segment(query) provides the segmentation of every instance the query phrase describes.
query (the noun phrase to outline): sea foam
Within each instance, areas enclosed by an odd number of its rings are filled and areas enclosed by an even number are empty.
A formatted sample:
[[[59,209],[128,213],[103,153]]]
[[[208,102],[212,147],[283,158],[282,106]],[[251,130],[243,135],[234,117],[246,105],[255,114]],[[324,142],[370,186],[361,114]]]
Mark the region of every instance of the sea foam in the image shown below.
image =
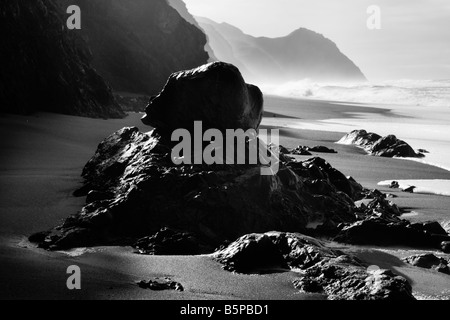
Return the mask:
[[[348,117],[315,121],[311,121],[299,119],[283,119],[283,126],[294,128],[348,133],[356,129],[363,129],[383,136],[393,134],[410,144],[415,149],[425,149],[430,152],[420,159],[407,159],[426,163],[450,171],[450,80],[406,80],[386,81],[378,84],[374,83],[346,84],[316,83],[309,80],[296,81],[280,86],[261,86],[265,93],[288,97],[333,101],[337,104],[346,104],[350,103],[356,106],[378,108],[389,110],[387,114],[361,112],[357,113],[348,113]],[[266,122],[271,120],[266,118]]]
[[[282,85],[262,85],[261,87],[265,93],[287,97],[349,102],[410,105],[423,106],[450,106],[450,80],[410,80],[406,79],[377,82],[345,83],[320,82],[315,82],[308,79],[286,83]]]

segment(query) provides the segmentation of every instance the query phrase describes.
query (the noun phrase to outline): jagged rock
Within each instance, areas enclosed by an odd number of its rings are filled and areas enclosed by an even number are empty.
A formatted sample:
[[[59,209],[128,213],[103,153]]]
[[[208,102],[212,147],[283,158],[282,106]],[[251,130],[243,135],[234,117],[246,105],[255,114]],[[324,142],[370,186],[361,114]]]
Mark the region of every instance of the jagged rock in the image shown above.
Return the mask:
[[[174,228],[195,234],[201,242],[214,246],[228,239],[232,239],[251,232],[264,232],[270,230],[293,231],[304,231],[310,223],[330,225],[355,221],[353,198],[358,198],[362,188],[354,179],[349,179],[320,157],[301,162],[281,157],[278,172],[271,176],[261,175],[261,165],[248,164],[240,165],[175,165],[171,156],[173,145],[169,128],[189,127],[189,121],[200,120],[210,123],[202,128],[257,128],[261,120],[262,102],[259,89],[246,85],[235,67],[222,63],[214,63],[192,70],[173,75],[161,94],[151,102],[146,119],[158,128],[148,133],[142,133],[136,128],[123,128],[104,140],[82,171],[86,184],[77,194],[85,194],[94,189],[94,195],[107,194],[107,197],[89,197],[90,202],[79,213],[67,218],[63,225],[53,229],[39,244],[46,248],[55,249],[116,243],[129,244],[130,240],[149,236],[164,227]]]
[[[312,155],[312,153],[308,151],[305,147],[301,146],[298,146],[298,147],[292,150],[291,153],[291,154],[296,155],[304,155],[308,156]]]
[[[412,290],[411,286],[405,278],[395,275],[391,270],[379,270],[369,273],[365,273],[359,269],[356,269],[344,263],[335,267],[335,261],[331,261],[322,265],[318,265],[308,270],[304,276],[294,282],[294,286],[304,292],[319,293],[325,293],[330,300],[416,300],[412,295]],[[337,263],[340,263],[339,258],[337,258]]]
[[[172,74],[161,93],[151,101],[146,110],[146,115],[143,119],[143,123],[170,132],[180,128],[191,130],[195,121],[202,121],[203,129],[206,130],[212,128],[224,131],[228,129],[257,129],[262,119],[263,111],[263,96],[258,87],[246,84],[239,71],[235,66],[221,62],[215,62],[187,71],[182,71]]]
[[[423,157],[423,155],[414,151],[411,146],[402,140],[398,139],[393,135],[382,137],[374,133],[369,133],[364,130],[354,130],[342,138],[338,143],[343,144],[351,144],[359,146],[365,149],[370,155],[385,157]]]
[[[88,47],[82,38],[78,36],[76,31],[69,30],[66,26],[66,13],[67,5],[63,10],[58,0],[37,0],[33,1],[9,0],[1,2],[0,13],[2,35],[0,41],[0,111],[23,114],[42,111],[93,117],[114,118],[122,118],[124,114],[114,97],[110,87],[91,65],[92,57]]]
[[[401,186],[399,186],[399,182],[395,181],[392,181],[389,187],[389,188],[393,189],[397,189]]]
[[[383,195],[374,199],[369,203],[364,211],[364,216],[367,218],[374,217],[380,217],[390,221],[391,222],[396,222],[400,220],[399,218],[402,214],[401,209],[395,204],[391,201],[387,200],[384,194]]]
[[[367,190],[365,193],[365,197],[363,198],[368,199],[385,198],[388,196],[377,189],[372,189],[374,190]]]
[[[336,241],[341,242],[356,244],[389,245],[406,245],[414,247],[426,247],[439,248],[441,242],[449,239],[445,230],[437,222],[413,223],[401,219],[402,212],[395,204],[388,200],[383,196],[379,196],[366,205],[364,204],[357,208],[359,221],[342,226],[339,233],[335,238]]]
[[[281,145],[279,147],[279,153],[284,154],[290,154],[290,150],[287,148]]]
[[[365,130],[354,130],[348,134],[343,137],[338,143],[343,144],[353,144],[364,148],[369,151],[373,144],[374,144],[383,137],[375,133],[369,133]]]
[[[414,193],[414,191],[416,188],[415,186],[411,186],[407,188],[402,190],[403,192],[408,193]]]
[[[316,158],[303,162],[289,162],[282,165],[275,176],[261,176],[259,166],[237,166],[219,165],[175,166],[170,156],[170,149],[156,131],[146,134],[140,133],[137,128],[124,128],[101,143],[95,155],[85,166],[83,175],[89,188],[102,192],[113,193],[113,198],[88,204],[79,213],[68,218],[61,227],[54,229],[40,245],[54,250],[63,247],[91,246],[120,241],[122,237],[144,237],[165,226],[195,233],[200,239],[213,245],[253,231],[264,231],[276,229],[284,231],[301,231],[311,222],[324,222],[331,220],[337,223],[354,221],[353,200],[343,191],[351,192],[351,182],[345,183],[345,177],[322,159]],[[84,239],[75,239],[77,234]]]
[[[416,223],[412,224],[412,227],[421,230],[430,234],[440,235],[444,236],[448,236],[448,235],[447,231],[443,228],[439,222],[435,221],[426,221],[428,222]]]
[[[402,140],[397,139],[395,135],[389,135],[382,138],[376,142],[371,146],[371,151],[372,155],[384,157],[419,157],[420,155],[415,152],[412,147]]]
[[[228,246],[214,253],[213,257],[225,266],[226,270],[244,273],[277,272],[281,268],[289,268],[300,269],[302,276],[293,283],[295,287],[306,292],[321,293],[326,295],[328,299],[337,300],[341,299],[352,300],[399,299],[413,300],[411,287],[407,280],[394,274],[387,270],[380,270],[376,272],[368,272],[365,264],[353,257],[327,247],[324,243],[313,238],[296,233],[269,232],[265,234],[251,234],[243,236]]]
[[[312,152],[321,153],[336,153],[338,152],[334,150],[326,147],[324,146],[313,146],[315,147],[301,146],[301,145],[296,148],[292,150],[292,154],[299,155],[312,155],[311,151]]]
[[[354,244],[369,245],[367,244],[388,246],[397,245],[403,245],[421,248],[436,248],[441,249],[440,245],[443,240],[450,240],[447,234],[435,234],[430,232],[429,226],[421,224],[411,224],[408,220],[403,220],[385,211],[377,214],[378,210],[374,210],[375,214],[365,218],[365,219],[343,227],[339,233],[334,239],[335,241]]]
[[[417,267],[429,269],[433,269],[441,273],[450,274],[450,269],[448,265],[449,262],[446,259],[437,257],[433,254],[420,254],[422,255],[417,255],[404,258],[402,260],[412,265]]]
[[[109,192],[102,192],[94,190],[90,190],[87,195],[86,199],[86,203],[89,204],[98,201],[102,201],[113,198],[113,194]]]
[[[152,236],[139,239],[133,246],[139,254],[156,255],[196,255],[200,253],[200,247],[198,239],[194,235],[184,232],[177,231],[169,228],[163,228]]]
[[[324,146],[317,146],[313,147],[306,147],[306,150],[310,152],[327,153],[337,153],[337,151]]]
[[[445,241],[441,242],[441,250],[445,253],[450,253],[450,241]]]
[[[349,197],[354,200],[358,200],[361,199],[361,194],[364,188],[351,177],[347,177],[342,173],[336,169],[331,166],[327,161],[319,157],[315,157],[302,162],[301,163],[301,167],[294,163],[291,163],[291,166],[296,168],[295,172],[301,176],[309,177],[314,180],[310,182],[312,183],[316,180],[323,180],[321,179],[329,180],[334,187],[338,190],[345,193]]]
[[[143,280],[137,283],[140,288],[145,289],[149,289],[155,291],[171,290],[180,291],[184,291],[184,288],[180,283],[173,281],[169,278],[159,279],[161,278],[154,278],[156,279],[147,281]]]

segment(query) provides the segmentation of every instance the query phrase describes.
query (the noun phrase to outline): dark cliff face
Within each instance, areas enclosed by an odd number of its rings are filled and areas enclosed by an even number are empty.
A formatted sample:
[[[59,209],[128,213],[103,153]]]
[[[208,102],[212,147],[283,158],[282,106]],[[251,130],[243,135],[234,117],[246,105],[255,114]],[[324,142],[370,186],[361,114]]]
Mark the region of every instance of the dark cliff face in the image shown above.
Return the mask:
[[[255,37],[245,34],[239,29],[226,23],[217,23],[209,19],[197,17],[199,24],[205,31],[209,39],[210,44],[217,58],[223,61],[232,63],[239,67],[246,78],[255,82],[280,83],[308,78],[318,81],[365,81],[366,79],[360,69],[346,56],[340,51],[334,42],[315,32],[301,28],[284,37],[275,38]]]
[[[0,39],[0,111],[25,114],[36,111],[45,111],[76,115],[95,117],[122,117],[123,113],[113,96],[110,88],[103,79],[90,65],[90,54],[84,42],[72,31],[66,29],[66,20],[68,16],[62,15],[62,10],[54,0],[9,0],[1,2],[0,7],[1,34]]]
[[[91,48],[93,55],[93,65],[97,70],[111,85],[115,91],[124,91],[138,93],[153,94],[160,91],[171,73],[181,70],[190,69],[206,63],[209,57],[205,51],[206,37],[202,31],[182,18],[180,14],[164,0],[135,0],[131,1],[115,0],[60,0],[65,6],[77,5],[81,8],[82,16],[82,28],[79,32]]]
[[[178,13],[188,22],[192,24],[205,33],[206,37],[208,38],[205,31],[203,30],[199,24],[191,14],[188,10],[186,5],[183,0],[167,0],[170,6],[177,10]],[[213,50],[209,44],[208,40],[205,46],[205,49],[209,56],[209,62],[217,61],[218,59],[216,58]]]

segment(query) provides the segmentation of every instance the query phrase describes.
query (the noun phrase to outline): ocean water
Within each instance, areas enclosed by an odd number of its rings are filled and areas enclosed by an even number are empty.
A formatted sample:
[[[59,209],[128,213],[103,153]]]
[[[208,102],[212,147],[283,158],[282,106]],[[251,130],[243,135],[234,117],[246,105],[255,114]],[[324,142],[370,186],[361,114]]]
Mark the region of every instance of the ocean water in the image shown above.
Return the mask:
[[[334,101],[344,103],[349,103],[363,107],[367,106],[385,109],[389,109],[391,113],[354,113],[342,118],[317,121],[298,119],[283,119],[283,126],[294,128],[340,132],[344,134],[356,129],[363,129],[383,135],[393,134],[410,144],[415,149],[424,149],[429,151],[424,158],[411,160],[418,161],[450,171],[450,80],[406,80],[386,81],[379,83],[342,84],[322,83],[315,83],[308,80],[297,81],[280,86],[262,86],[262,90],[267,94],[295,98]],[[416,185],[424,186],[425,192],[450,196],[450,181],[425,181],[421,183],[414,181]],[[266,122],[277,121],[272,119],[267,119]]]
[[[420,106],[445,106],[450,107],[450,79],[444,80],[410,80],[406,79],[377,82],[349,83],[319,83],[307,79],[294,82],[290,82],[282,85],[261,85],[263,91],[269,94],[281,96],[308,99],[363,103],[411,105]]]

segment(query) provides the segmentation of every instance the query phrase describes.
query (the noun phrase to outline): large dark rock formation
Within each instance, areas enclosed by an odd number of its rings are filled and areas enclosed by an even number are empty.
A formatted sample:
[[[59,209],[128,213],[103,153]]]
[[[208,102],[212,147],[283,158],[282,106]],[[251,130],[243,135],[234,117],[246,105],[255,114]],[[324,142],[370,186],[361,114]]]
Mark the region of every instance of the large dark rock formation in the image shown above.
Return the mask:
[[[263,96],[259,88],[253,85],[246,84],[240,72],[235,66],[221,62],[215,62],[187,71],[183,71],[172,74],[160,94],[152,100],[146,110],[146,115],[143,119],[143,123],[171,132],[179,128],[192,129],[194,121],[202,121],[203,129],[215,128],[224,131],[228,129],[257,129],[262,119],[263,111]]]
[[[411,287],[407,280],[387,270],[368,271],[368,265],[355,258],[339,251],[328,248],[324,243],[313,238],[296,233],[269,232],[265,234],[253,234],[245,235],[213,255],[218,261],[224,264],[226,270],[244,273],[276,272],[281,268],[301,269],[299,279],[294,282],[295,287],[305,292],[324,294],[330,300],[414,300]]]
[[[160,91],[169,75],[176,71],[194,68],[207,62],[209,57],[205,51],[206,37],[202,31],[181,17],[181,15],[164,0],[135,0],[131,1],[115,0],[61,0],[64,5],[79,5],[82,12],[82,28],[79,32],[88,44],[93,54],[93,64],[98,71],[111,85],[115,91],[124,91],[152,95]]]
[[[91,66],[91,54],[85,43],[73,31],[69,31],[66,27],[67,16],[62,15],[62,8],[53,0],[7,0],[0,5],[1,32],[0,41],[0,111],[18,113],[28,113],[36,111],[46,111],[94,117],[120,117],[124,115],[112,94],[111,90],[102,78]]]
[[[170,129],[191,126],[190,121],[197,120],[205,121],[205,128],[257,128],[261,119],[262,109],[262,99],[258,88],[245,84],[236,68],[222,63],[215,63],[191,71],[173,75],[160,95],[151,102],[145,122],[153,124],[157,129],[148,133],[140,133],[137,128],[125,128],[111,135],[100,144],[96,153],[82,171],[85,182],[84,192],[89,202],[79,213],[67,219],[62,226],[32,238],[44,247],[59,248],[105,244],[151,235],[163,227],[170,227],[191,232],[210,244],[218,244],[227,239],[233,239],[249,232],[264,232],[269,230],[304,231],[310,223],[332,225],[355,220],[353,199],[360,197],[362,187],[353,180],[347,178],[321,158],[315,158],[302,162],[292,161],[281,163],[279,170],[274,176],[262,176],[260,165],[185,165],[175,166],[171,157],[171,150],[175,143],[170,140]],[[213,90],[215,85],[224,91]]]
[[[197,17],[198,22],[207,35],[210,46],[219,60],[235,64],[242,72],[245,78],[254,82],[269,83],[283,83],[301,80],[307,78],[315,80],[338,81],[366,81],[365,77],[357,66],[346,56],[340,51],[336,44],[322,35],[304,28],[300,28],[286,36],[277,38],[255,37],[245,34],[239,29],[226,23],[217,23],[209,19]]]
[[[285,232],[298,232],[331,237],[345,243],[424,246],[437,248],[450,237],[437,223],[412,224],[400,218],[402,211],[379,192],[366,190],[351,177],[347,177],[321,158],[316,157],[303,161],[298,161],[284,154],[286,148],[260,145],[260,151],[270,153],[280,169],[272,175],[261,175],[262,164],[253,164],[246,158],[244,164],[187,164],[175,165],[171,150],[178,142],[171,141],[171,129],[190,128],[195,120],[204,121],[204,130],[211,128],[250,129],[259,127],[262,111],[262,97],[259,89],[245,83],[236,67],[222,63],[213,63],[193,70],[174,74],[158,97],[150,102],[144,122],[152,124],[156,129],[144,134],[136,128],[123,128],[100,143],[96,152],[83,169],[84,187],[77,191],[77,195],[87,195],[87,204],[80,212],[70,217],[60,226],[49,231],[32,236],[31,240],[45,248],[56,249],[109,244],[133,244],[144,253],[173,252],[177,242],[185,246],[187,254],[203,250],[249,233],[277,230]],[[375,198],[368,204],[356,206],[355,201],[369,197]],[[165,227],[182,230],[181,234],[160,230]],[[251,139],[245,145],[250,149]],[[276,149],[282,153],[276,157]]]
[[[423,157],[423,154],[415,152],[413,148],[403,140],[397,139],[395,135],[390,135],[383,137],[375,133],[369,133],[364,130],[354,130],[342,138],[338,143],[343,144],[355,145],[364,148],[370,155],[384,157]]]
[[[258,165],[199,165],[193,166],[187,165],[175,166],[170,156],[171,145],[155,131],[146,134],[139,132],[137,128],[124,128],[109,137],[101,143],[95,155],[84,167],[85,191],[94,190],[99,197],[95,197],[77,214],[68,218],[63,225],[47,233],[43,233],[31,238],[45,247],[54,249],[117,243],[127,243],[125,239],[142,237],[153,233],[165,226],[193,232],[202,240],[215,246],[227,239],[233,239],[249,232],[264,232],[269,230],[304,231],[310,222],[336,224],[354,221],[352,194],[353,190],[324,160],[317,158],[307,161],[282,164],[278,173],[273,176],[262,176]]]

